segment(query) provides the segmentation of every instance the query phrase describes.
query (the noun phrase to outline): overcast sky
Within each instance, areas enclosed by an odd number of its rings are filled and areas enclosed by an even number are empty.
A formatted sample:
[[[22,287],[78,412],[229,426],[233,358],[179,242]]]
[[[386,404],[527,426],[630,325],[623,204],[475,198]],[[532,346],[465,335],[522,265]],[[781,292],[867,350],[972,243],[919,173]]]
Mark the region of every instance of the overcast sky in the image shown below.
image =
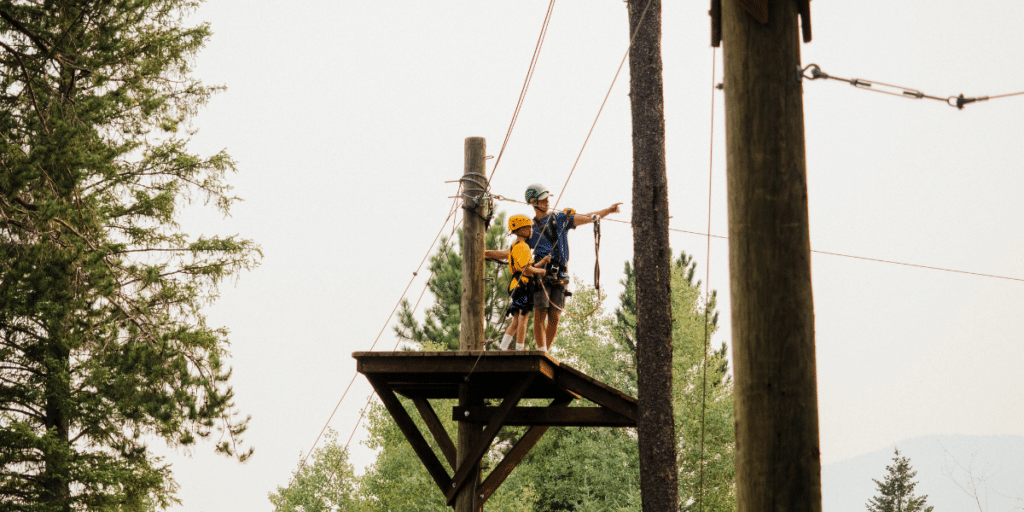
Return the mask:
[[[463,140],[471,135],[487,138],[488,154],[498,155],[549,3],[545,0],[487,1],[303,1],[211,0],[192,17],[212,23],[214,37],[198,59],[195,73],[207,83],[228,86],[197,119],[193,150],[207,155],[225,148],[240,162],[234,190],[244,199],[229,219],[197,210],[181,217],[191,233],[241,234],[262,244],[263,266],[224,287],[208,321],[231,329],[236,405],[253,419],[246,439],[257,451],[246,465],[216,455],[204,444],[191,455],[171,453],[184,510],[272,510],[265,496],[288,479],[325,424],[356,371],[351,352],[367,350],[385,327],[376,351],[394,348],[389,316],[445,220],[462,170]],[[937,101],[906,99],[864,91],[838,81],[804,81],[811,246],[816,251],[1017,278],[1009,280],[815,253],[812,260],[823,464],[840,461],[916,436],[938,434],[1024,434],[1023,396],[1024,214],[1024,95],[973,104],[960,111]],[[624,202],[620,220],[631,218],[631,150],[627,68],[620,77],[570,182],[565,182],[628,44],[626,9],[621,0],[559,0],[521,115],[492,182],[492,192],[520,200],[527,184],[541,181],[558,195],[559,206],[589,211]],[[836,76],[896,84],[941,97],[994,95],[1024,91],[1024,3],[1014,0],[980,2],[863,0],[812,3],[814,41],[803,46],[803,61]],[[665,1],[663,19],[669,197],[673,229],[707,232],[711,174],[711,234],[726,236],[724,103],[713,76],[706,1]],[[672,247],[695,255],[701,279],[710,267],[710,287],[719,291],[722,327],[713,344],[730,341],[727,242],[703,237],[673,231]],[[633,255],[632,236],[626,224],[605,223],[601,247],[602,283],[617,298],[622,264]],[[371,388],[360,376],[330,423],[344,441],[350,435]],[[592,232],[582,229],[571,235],[573,270],[589,281],[593,264]],[[360,468],[374,458],[357,431],[352,458]],[[420,272],[407,294],[414,303],[428,272]],[[509,213],[528,213],[521,204],[499,203]]]

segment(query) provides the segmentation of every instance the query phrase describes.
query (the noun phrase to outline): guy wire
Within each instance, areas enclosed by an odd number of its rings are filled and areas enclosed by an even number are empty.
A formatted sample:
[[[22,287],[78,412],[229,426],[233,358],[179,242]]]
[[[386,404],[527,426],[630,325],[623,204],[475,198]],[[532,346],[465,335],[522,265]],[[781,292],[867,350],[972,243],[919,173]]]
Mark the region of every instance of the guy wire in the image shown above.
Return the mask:
[[[440,237],[448,223],[458,210],[458,200],[455,199],[449,212],[441,228],[430,245],[425,255],[413,273],[413,276],[403,291],[398,301],[388,317],[386,321],[369,350],[372,351],[390,322],[423,265],[429,257],[430,253]],[[294,482],[299,473],[303,468],[322,437],[358,375],[358,371],[353,376],[338,402],[329,417],[327,421],[308,452],[300,463],[299,467],[293,475],[288,485],[290,487]],[[462,184],[460,183],[457,195],[461,194]],[[429,278],[427,281],[429,285]]]
[[[515,125],[533,75],[546,34],[555,2],[555,0],[550,0],[546,15],[541,30],[520,95],[518,100],[508,129],[504,140],[489,177],[488,178],[488,186],[496,171],[509,140],[513,129]]]
[[[919,268],[971,275],[991,278],[1024,282],[1024,278],[1019,278],[992,274],[988,274],[955,269],[881,259],[812,249],[810,252],[820,254],[890,264]],[[723,240],[728,240],[728,236],[717,235],[704,232],[692,231],[669,227],[669,231]],[[612,222],[630,225],[633,223],[627,221],[609,218],[604,218],[601,222]],[[526,203],[496,195],[495,198],[499,200],[524,204]]]
[[[652,0],[648,0],[632,34],[624,56],[620,63],[596,116],[584,141],[579,153],[559,194],[556,198],[555,209],[557,209],[558,203],[568,184],[578,163],[599,119],[605,105],[615,84],[623,66],[628,58],[630,50],[641,27]]]
[[[375,391],[371,391],[366,404],[363,409],[358,419],[348,440],[345,445],[345,451],[347,452],[350,444],[371,402],[373,397],[376,393]],[[421,292],[412,310],[414,312],[417,310],[424,295],[429,286],[430,280],[435,276],[433,271],[427,279]],[[400,337],[392,351],[396,351],[401,342]]]
[[[709,343],[710,278],[710,256],[711,236],[707,235],[706,262],[705,297],[704,340],[702,394],[700,459],[698,496],[699,512],[703,511],[703,501],[705,453],[705,435],[707,368],[707,358]],[[709,174],[708,217],[707,233],[711,231],[713,168],[714,128],[715,94],[714,84],[716,80],[717,47],[713,47],[711,110],[709,156]]]

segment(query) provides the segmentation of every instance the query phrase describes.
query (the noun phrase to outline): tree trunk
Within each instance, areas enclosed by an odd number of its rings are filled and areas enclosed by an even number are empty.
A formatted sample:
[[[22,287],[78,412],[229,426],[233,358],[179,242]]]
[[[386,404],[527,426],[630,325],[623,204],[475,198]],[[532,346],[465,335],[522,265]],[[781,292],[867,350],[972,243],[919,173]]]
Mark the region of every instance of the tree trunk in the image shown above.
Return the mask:
[[[51,335],[44,343],[47,353],[45,368],[45,425],[48,437],[52,436],[50,440],[42,444],[42,454],[45,467],[41,476],[45,504],[49,506],[48,510],[71,511],[70,474],[70,462],[71,450],[69,438],[69,419],[67,413],[68,402],[71,398],[70,379],[70,353],[62,337],[58,335]]]
[[[767,23],[760,25],[736,0],[722,1],[726,109],[731,308],[735,376],[736,458],[737,498],[740,512],[821,512],[820,471],[813,312],[801,82],[798,77],[800,56],[797,2],[790,0],[771,0]]]
[[[636,34],[629,52],[633,150],[633,213],[634,261],[636,270],[639,455],[643,510],[660,512],[677,510],[678,488],[672,396],[672,330],[670,281],[671,253],[668,237],[668,213],[663,86],[660,43],[661,25],[661,0],[630,0],[628,4],[630,34]]]

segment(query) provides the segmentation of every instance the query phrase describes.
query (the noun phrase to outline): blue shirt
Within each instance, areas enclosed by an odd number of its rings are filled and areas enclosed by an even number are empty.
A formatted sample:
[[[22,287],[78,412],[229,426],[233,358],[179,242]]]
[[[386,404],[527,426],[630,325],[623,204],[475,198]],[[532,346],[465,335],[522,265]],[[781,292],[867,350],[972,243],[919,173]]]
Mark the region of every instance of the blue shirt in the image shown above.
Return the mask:
[[[569,257],[569,249],[567,237],[568,229],[576,229],[574,215],[570,216],[564,212],[555,212],[545,216],[542,220],[533,219],[533,232],[528,243],[534,250],[535,261],[538,261],[551,253],[551,264],[559,266],[559,277],[568,277],[566,269]],[[548,231],[545,235],[545,227]]]

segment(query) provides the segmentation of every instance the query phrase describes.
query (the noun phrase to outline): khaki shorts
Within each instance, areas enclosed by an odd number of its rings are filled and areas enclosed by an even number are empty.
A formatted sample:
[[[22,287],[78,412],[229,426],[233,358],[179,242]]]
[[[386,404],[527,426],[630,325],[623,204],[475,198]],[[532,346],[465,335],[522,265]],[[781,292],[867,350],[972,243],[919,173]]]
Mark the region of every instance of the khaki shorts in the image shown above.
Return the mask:
[[[553,306],[564,309],[565,297],[565,284],[545,283],[541,280],[536,287],[536,291],[534,297],[534,310],[545,309],[549,309]]]

